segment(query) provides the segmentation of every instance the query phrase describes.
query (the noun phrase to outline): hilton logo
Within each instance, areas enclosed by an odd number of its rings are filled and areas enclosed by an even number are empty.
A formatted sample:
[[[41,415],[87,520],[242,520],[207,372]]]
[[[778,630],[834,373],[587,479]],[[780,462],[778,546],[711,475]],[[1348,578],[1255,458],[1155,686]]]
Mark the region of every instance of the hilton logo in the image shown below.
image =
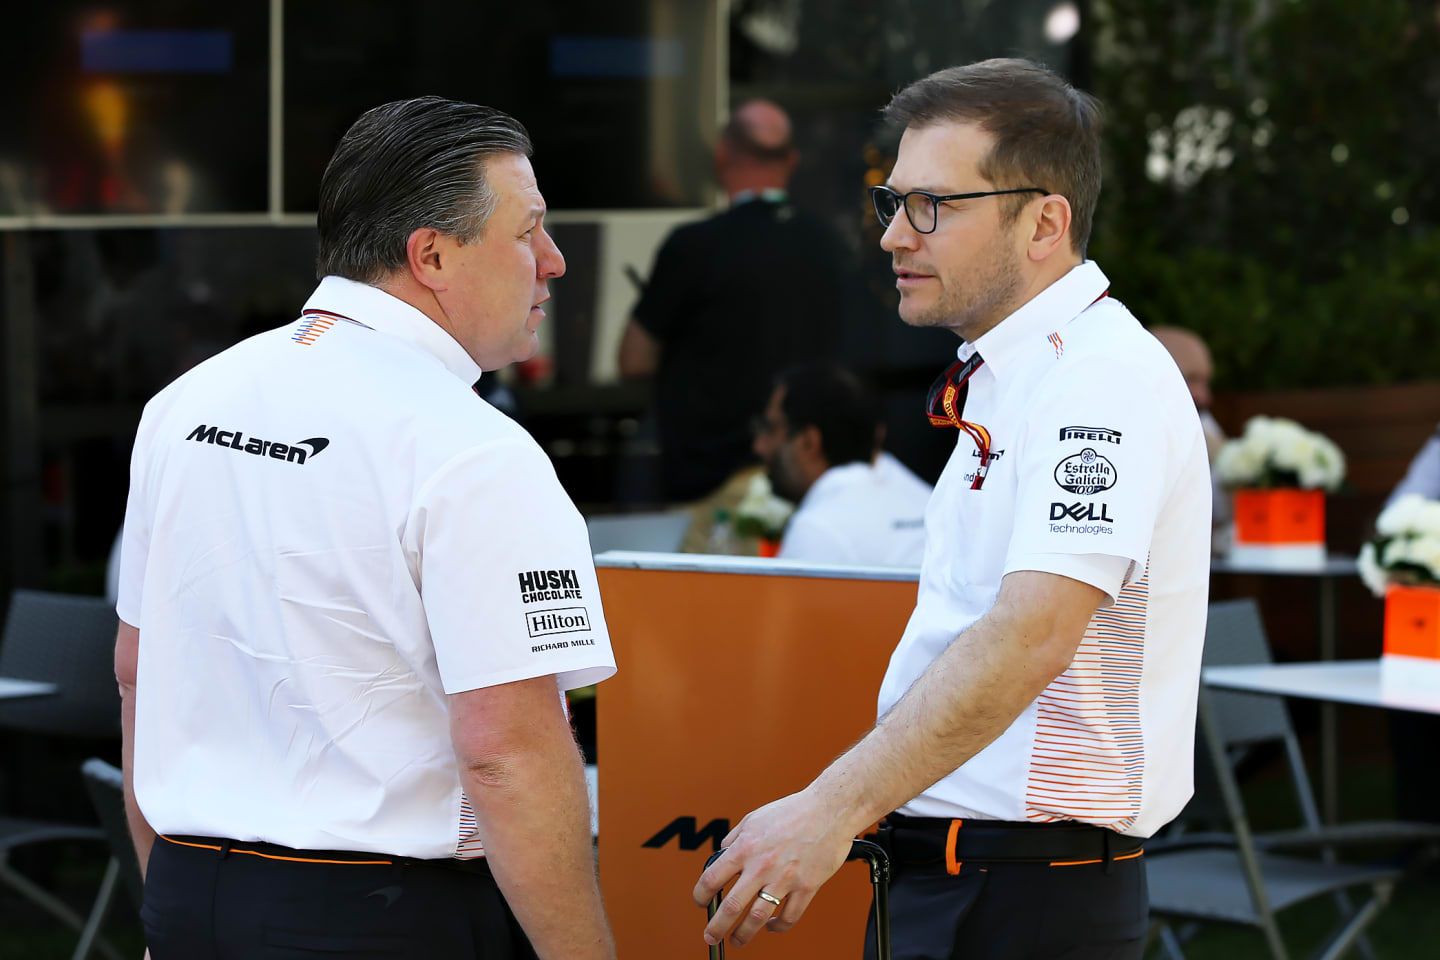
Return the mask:
[[[527,630],[531,638],[565,633],[585,632],[591,629],[585,607],[571,607],[569,608],[557,608],[532,612],[526,615]]]

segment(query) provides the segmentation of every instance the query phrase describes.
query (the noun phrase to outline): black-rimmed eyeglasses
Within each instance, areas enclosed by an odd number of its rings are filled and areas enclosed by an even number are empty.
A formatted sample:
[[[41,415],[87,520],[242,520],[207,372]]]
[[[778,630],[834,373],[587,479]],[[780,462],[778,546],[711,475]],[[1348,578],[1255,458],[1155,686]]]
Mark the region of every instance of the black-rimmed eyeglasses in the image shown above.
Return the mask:
[[[869,189],[877,218],[882,226],[888,228],[902,206],[912,227],[920,234],[934,233],[938,220],[938,207],[941,202],[981,198],[993,196],[1027,193],[1049,194],[1047,190],[1036,187],[945,195],[937,195],[926,191],[916,190],[900,193],[884,186],[874,186]]]

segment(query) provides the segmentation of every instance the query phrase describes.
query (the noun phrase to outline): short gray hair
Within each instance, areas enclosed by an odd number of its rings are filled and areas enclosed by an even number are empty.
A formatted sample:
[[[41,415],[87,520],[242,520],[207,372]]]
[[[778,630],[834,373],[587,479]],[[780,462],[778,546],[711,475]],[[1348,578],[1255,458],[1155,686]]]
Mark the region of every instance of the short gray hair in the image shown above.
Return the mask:
[[[526,130],[517,120],[494,108],[432,97],[386,103],[364,113],[341,138],[321,180],[317,223],[319,234],[317,277],[336,275],[364,283],[377,283],[407,263],[407,240],[414,230],[427,226],[469,244],[479,238],[497,200],[485,177],[485,161],[493,155],[508,153],[530,157],[533,148]]]

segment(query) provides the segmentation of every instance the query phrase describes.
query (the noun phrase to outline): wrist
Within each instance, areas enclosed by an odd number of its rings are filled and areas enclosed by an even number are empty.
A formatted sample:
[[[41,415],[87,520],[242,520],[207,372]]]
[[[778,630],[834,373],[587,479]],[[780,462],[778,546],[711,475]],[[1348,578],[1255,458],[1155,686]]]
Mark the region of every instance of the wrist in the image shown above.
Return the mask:
[[[810,801],[830,825],[830,833],[852,838],[890,812],[890,808],[875,798],[875,793],[860,774],[847,763],[850,758],[847,754],[824,771],[805,789]]]

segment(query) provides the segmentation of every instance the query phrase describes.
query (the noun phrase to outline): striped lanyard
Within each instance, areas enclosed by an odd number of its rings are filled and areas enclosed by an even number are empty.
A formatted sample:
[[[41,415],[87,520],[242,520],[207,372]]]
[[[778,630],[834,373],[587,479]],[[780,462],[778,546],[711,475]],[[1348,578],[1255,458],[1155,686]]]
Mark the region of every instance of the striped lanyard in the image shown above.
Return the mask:
[[[992,436],[986,427],[960,418],[968,392],[968,379],[985,363],[978,351],[965,361],[957,361],[944,371],[932,385],[927,396],[926,412],[932,426],[943,428],[957,428],[970,436],[976,446],[980,462],[971,487],[972,491],[981,489],[992,458]],[[1063,345],[1058,333],[1052,333],[1047,339],[1055,349],[1057,357],[1063,355]],[[1091,304],[1097,303],[1108,296],[1108,287]]]
[[[957,428],[970,436],[977,448],[980,463],[971,486],[972,491],[981,489],[991,460],[992,439],[987,427],[960,418],[968,391],[968,380],[985,362],[977,352],[966,360],[956,362],[940,375],[932,385],[927,397],[926,412],[931,425],[940,428]]]

